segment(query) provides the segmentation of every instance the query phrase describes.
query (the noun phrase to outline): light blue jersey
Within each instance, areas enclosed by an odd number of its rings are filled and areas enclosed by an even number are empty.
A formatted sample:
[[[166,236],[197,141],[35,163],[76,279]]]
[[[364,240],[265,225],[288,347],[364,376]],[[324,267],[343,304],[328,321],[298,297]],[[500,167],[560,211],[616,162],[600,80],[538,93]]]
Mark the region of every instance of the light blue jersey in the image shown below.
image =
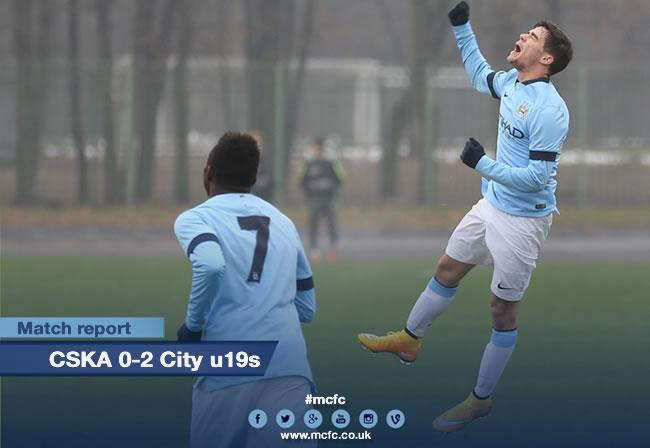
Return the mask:
[[[191,331],[204,330],[203,340],[278,340],[277,347],[264,378],[299,375],[313,382],[300,322],[310,322],[313,318],[316,308],[311,269],[293,222],[269,203],[251,194],[230,193],[216,195],[199,205],[182,213],[174,223],[174,231],[183,249],[190,260],[193,272],[192,285],[185,323]],[[213,390],[260,379],[253,377],[202,377],[194,385]]]
[[[480,52],[475,36],[469,23],[453,29],[465,68],[475,89],[500,100],[496,161],[484,155],[475,168],[484,177],[482,191],[487,200],[498,209],[515,216],[543,217],[557,210],[555,197],[557,168],[562,147],[567,136],[569,124],[569,113],[565,103],[547,77],[521,82],[517,81],[517,70],[503,71],[493,71]]]

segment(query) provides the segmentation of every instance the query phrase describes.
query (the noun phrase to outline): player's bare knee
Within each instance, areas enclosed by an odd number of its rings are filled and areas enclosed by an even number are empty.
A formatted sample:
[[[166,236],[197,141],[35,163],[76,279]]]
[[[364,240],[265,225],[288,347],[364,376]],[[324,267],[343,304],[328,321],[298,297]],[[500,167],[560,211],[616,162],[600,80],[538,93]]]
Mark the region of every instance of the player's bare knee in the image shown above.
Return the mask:
[[[492,301],[490,305],[490,311],[492,320],[496,328],[496,323],[504,320],[506,314],[505,311],[505,307],[501,303],[496,301]]]
[[[449,263],[442,256],[438,261],[434,275],[437,280],[443,285],[447,287],[451,287],[455,286],[453,276],[453,272]]]
[[[491,302],[490,309],[493,325],[496,330],[509,330],[517,326],[517,306],[518,302],[511,302],[500,299],[493,295]]]
[[[444,287],[456,287],[465,275],[472,269],[474,265],[460,262],[452,258],[445,254],[438,261],[436,266],[435,277]]]

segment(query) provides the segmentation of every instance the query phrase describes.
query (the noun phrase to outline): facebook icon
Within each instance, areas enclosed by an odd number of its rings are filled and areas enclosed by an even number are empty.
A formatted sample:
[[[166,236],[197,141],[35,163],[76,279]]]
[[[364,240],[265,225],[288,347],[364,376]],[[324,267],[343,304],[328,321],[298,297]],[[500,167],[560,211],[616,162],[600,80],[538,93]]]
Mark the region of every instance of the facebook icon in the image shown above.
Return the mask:
[[[256,429],[262,428],[266,425],[267,421],[267,416],[265,412],[259,409],[254,409],[256,410],[251,411],[249,415],[248,419],[250,426]]]

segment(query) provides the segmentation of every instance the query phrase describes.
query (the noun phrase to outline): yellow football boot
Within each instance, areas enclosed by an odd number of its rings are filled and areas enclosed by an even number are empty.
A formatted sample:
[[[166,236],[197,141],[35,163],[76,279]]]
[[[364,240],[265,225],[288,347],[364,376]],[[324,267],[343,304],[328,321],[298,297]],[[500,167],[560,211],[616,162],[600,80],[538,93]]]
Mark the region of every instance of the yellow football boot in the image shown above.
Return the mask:
[[[394,354],[405,364],[409,364],[415,361],[420,351],[422,345],[420,340],[416,339],[408,334],[403,330],[396,332],[390,331],[384,336],[379,336],[367,333],[362,333],[358,334],[358,339],[362,346],[374,353],[382,352],[386,352]]]
[[[448,410],[436,418],[433,422],[434,429],[443,432],[451,432],[459,430],[474,420],[488,416],[491,410],[492,402],[490,398],[480,400],[472,392],[465,400],[454,407]]]

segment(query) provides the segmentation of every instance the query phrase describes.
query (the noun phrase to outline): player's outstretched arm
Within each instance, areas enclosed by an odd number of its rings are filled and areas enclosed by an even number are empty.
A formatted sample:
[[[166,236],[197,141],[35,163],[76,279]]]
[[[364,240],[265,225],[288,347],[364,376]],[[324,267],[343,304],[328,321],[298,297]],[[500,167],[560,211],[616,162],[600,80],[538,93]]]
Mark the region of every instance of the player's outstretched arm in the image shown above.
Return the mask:
[[[469,22],[469,15],[470,7],[466,2],[462,1],[455,6],[448,14],[465,69],[470,79],[472,86],[477,90],[482,93],[490,95],[497,99],[501,97],[502,86],[507,73],[502,71],[496,73],[487,62],[481,53],[475,36]]]

